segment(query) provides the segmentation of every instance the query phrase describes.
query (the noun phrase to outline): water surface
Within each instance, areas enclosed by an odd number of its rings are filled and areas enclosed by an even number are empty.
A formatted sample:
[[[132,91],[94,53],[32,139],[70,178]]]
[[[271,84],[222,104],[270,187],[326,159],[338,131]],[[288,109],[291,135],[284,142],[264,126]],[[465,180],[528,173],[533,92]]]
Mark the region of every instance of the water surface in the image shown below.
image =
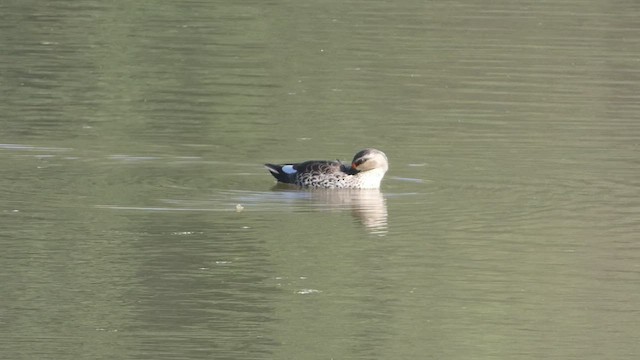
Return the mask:
[[[633,1],[542,2],[534,4],[502,1],[445,3],[362,1],[309,3],[219,2],[106,3],[85,0],[12,2],[0,5],[1,72],[0,193],[1,292],[0,345],[4,357],[14,359],[331,359],[463,359],[637,359],[640,330],[640,198],[640,72],[640,7]],[[392,165],[380,191],[306,191],[277,187],[261,163],[337,158],[348,160],[364,146],[385,150]]]

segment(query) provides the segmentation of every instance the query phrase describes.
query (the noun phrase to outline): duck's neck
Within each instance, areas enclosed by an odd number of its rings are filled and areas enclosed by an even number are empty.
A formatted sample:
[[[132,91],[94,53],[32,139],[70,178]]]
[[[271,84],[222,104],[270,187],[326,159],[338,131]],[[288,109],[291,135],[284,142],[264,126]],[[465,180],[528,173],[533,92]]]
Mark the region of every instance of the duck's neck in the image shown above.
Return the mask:
[[[361,187],[364,188],[379,188],[382,180],[387,170],[379,168],[381,169],[375,169],[358,173],[357,175],[360,179]]]

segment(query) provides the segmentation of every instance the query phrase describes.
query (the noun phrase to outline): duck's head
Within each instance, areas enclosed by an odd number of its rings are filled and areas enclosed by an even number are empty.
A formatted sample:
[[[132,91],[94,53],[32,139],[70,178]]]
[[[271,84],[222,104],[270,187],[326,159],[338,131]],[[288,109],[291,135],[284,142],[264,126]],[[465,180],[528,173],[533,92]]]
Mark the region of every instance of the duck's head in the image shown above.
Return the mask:
[[[360,151],[356,153],[352,161],[351,168],[358,171],[368,171],[376,169],[379,169],[386,173],[389,167],[387,157],[383,152],[376,149],[369,148]]]

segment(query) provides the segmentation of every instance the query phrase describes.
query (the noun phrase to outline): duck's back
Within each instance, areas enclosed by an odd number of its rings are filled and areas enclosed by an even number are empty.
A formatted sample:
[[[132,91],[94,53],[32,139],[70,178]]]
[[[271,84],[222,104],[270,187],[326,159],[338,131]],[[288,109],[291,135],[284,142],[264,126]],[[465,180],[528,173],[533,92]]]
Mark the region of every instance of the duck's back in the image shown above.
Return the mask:
[[[269,164],[265,164],[272,174],[279,182],[293,184],[300,186],[311,187],[336,188],[347,187],[347,179],[353,175],[353,171],[346,165],[339,161],[329,161],[313,160],[299,163],[281,165]]]

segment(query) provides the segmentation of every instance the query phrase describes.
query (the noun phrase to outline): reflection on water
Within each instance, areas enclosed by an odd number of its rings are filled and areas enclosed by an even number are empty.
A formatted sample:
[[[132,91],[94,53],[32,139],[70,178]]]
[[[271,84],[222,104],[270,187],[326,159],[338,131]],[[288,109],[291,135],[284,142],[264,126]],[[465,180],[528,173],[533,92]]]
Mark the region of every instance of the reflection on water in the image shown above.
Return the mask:
[[[388,216],[387,211],[386,201],[381,191],[377,189],[369,189],[365,190],[355,189],[319,189],[297,190],[286,190],[285,185],[276,185],[274,190],[288,193],[295,192],[300,192],[304,195],[300,199],[306,198],[312,201],[311,206],[315,207],[319,210],[327,210],[348,212],[371,233],[376,235],[383,236],[387,233],[387,220]]]
[[[246,212],[250,213],[258,211],[280,212],[285,211],[308,211],[348,213],[370,233],[383,237],[388,231],[386,199],[381,191],[376,189],[359,190],[347,189],[299,189],[284,185],[276,185],[271,192],[221,191],[206,199],[158,199],[156,206],[143,206],[116,204],[96,204],[96,208],[124,211],[159,212],[170,212],[174,211],[187,212]]]

